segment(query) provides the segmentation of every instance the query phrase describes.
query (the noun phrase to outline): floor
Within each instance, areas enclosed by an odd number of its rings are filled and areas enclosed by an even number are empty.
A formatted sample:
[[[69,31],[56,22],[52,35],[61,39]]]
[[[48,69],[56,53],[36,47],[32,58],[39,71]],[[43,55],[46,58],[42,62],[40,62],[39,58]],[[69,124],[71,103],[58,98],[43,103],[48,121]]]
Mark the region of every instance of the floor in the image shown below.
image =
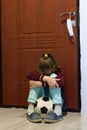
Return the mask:
[[[35,123],[29,122],[26,118],[26,109],[20,108],[22,109],[18,108],[0,108],[0,130],[87,130],[87,118],[85,117],[80,116],[80,113],[71,113],[71,112],[66,115],[62,121],[55,123],[51,124],[47,124],[43,122],[41,123]]]

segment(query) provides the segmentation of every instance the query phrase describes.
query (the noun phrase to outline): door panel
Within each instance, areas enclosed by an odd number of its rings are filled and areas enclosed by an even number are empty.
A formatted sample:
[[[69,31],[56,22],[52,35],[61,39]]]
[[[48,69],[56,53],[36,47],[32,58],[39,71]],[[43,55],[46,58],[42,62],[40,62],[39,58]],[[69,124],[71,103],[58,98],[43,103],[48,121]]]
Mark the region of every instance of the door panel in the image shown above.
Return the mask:
[[[28,71],[32,71],[36,69],[37,64],[38,60],[44,52],[45,53],[52,53],[60,65],[65,75],[66,81],[64,88],[67,104],[70,109],[76,109],[78,110],[78,77],[78,54],[77,31],[77,27],[74,27],[75,38],[75,42],[72,43],[68,35],[68,33],[66,27],[66,20],[69,16],[68,15],[62,16],[60,16],[60,14],[66,11],[75,11],[76,13],[76,1],[74,1],[70,2],[69,0],[65,1],[65,0],[32,0],[2,0],[2,71],[3,87],[2,85],[3,91],[3,105],[7,105],[26,106],[27,104],[27,99],[29,88],[28,84],[26,80],[26,75]],[[76,19],[76,16],[73,18]]]

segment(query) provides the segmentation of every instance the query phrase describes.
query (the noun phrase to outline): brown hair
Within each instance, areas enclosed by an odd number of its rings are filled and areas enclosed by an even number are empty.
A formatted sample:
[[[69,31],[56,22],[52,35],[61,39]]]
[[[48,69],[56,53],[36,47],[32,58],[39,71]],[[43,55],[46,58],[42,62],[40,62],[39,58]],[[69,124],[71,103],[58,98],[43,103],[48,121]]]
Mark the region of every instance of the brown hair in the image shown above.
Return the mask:
[[[43,54],[39,61],[38,66],[39,72],[42,74],[49,75],[54,72],[60,72],[60,68],[58,64],[51,54]]]

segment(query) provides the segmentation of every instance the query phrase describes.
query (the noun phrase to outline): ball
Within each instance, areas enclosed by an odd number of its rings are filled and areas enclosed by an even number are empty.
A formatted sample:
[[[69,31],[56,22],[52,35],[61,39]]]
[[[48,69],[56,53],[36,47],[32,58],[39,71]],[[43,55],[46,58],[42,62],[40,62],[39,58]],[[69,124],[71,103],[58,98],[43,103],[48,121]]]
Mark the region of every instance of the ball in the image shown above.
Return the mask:
[[[43,117],[45,117],[47,114],[48,113],[53,111],[53,105],[51,99],[47,97],[42,97],[38,99],[35,106],[35,112],[39,114]]]

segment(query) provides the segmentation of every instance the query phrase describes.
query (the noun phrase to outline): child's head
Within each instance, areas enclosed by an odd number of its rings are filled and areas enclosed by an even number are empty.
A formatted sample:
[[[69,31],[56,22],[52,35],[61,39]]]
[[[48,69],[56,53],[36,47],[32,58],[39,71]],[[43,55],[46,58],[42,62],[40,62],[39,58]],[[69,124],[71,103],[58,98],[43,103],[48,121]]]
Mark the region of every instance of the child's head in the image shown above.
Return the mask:
[[[59,72],[60,71],[60,67],[59,69],[58,65],[56,61],[51,54],[43,54],[39,61],[38,68],[41,74],[49,75],[54,72],[56,71]]]

